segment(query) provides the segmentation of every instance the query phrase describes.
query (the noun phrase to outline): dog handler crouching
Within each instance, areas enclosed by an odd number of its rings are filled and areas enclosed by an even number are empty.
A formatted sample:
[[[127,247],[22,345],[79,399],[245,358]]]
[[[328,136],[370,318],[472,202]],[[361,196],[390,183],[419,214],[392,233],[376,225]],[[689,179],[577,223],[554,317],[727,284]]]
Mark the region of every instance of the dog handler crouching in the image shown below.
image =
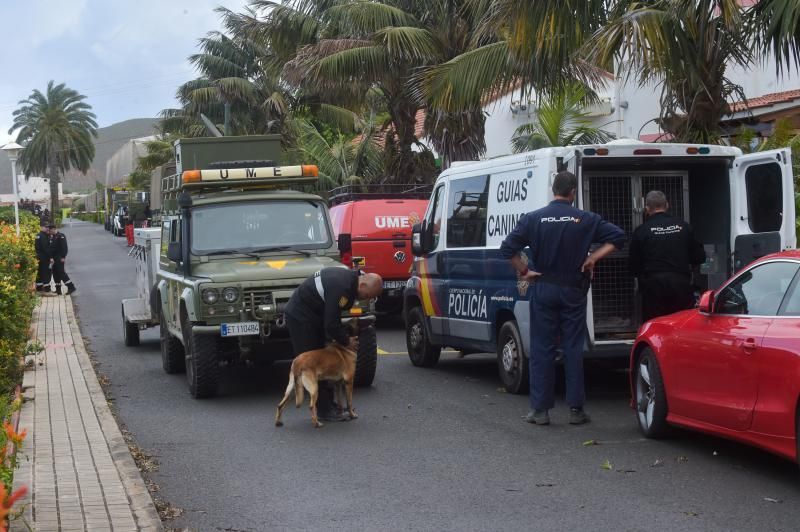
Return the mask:
[[[341,311],[349,310],[357,300],[371,299],[379,296],[382,291],[382,280],[380,275],[341,268],[329,267],[319,271],[307,279],[295,290],[286,307],[285,314],[295,356],[308,351],[324,348],[327,341],[334,341],[358,352],[358,338],[349,336],[347,328],[341,322]],[[318,404],[319,418],[324,421],[346,420],[347,418],[333,409],[333,388],[328,384],[320,387]]]

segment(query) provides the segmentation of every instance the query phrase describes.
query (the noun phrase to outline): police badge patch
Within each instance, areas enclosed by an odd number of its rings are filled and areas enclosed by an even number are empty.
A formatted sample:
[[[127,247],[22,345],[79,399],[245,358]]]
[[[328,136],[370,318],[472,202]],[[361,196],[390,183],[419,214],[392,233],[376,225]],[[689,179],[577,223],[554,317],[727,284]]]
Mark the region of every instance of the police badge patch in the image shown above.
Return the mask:
[[[348,305],[349,301],[347,297],[346,296],[342,296],[339,301],[339,304],[340,308],[346,308]]]

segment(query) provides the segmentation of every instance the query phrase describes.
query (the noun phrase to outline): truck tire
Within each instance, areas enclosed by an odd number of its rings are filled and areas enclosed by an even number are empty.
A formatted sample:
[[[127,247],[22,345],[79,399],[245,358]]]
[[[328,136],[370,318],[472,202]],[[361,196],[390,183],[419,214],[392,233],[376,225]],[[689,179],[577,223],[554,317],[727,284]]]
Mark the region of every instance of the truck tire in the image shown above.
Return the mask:
[[[123,331],[124,345],[130,347],[136,346],[140,345],[139,329],[137,324],[129,322],[125,316],[124,307],[123,305],[122,310]]]
[[[201,335],[194,332],[191,324],[187,324],[185,335],[186,341],[186,376],[190,394],[197,399],[209,398],[216,396],[220,373],[217,341],[214,337]]]
[[[425,325],[423,313],[421,307],[417,306],[412,308],[408,313],[406,327],[406,336],[407,348],[410,360],[414,366],[423,367],[433,367],[438,363],[441,352],[441,346],[436,346],[430,343]]]
[[[359,350],[357,356],[354,380],[354,386],[359,387],[367,387],[372,384],[376,372],[377,362],[377,337],[374,324],[359,330]]]
[[[516,321],[510,319],[502,325],[498,334],[497,348],[498,370],[501,380],[507,392],[514,394],[523,394],[528,392],[529,386],[529,360],[525,355],[520,333]]]
[[[174,374],[179,373],[185,370],[185,359],[184,348],[179,339],[173,336],[169,331],[163,314],[159,311],[160,321],[160,336],[162,367],[166,374]]]

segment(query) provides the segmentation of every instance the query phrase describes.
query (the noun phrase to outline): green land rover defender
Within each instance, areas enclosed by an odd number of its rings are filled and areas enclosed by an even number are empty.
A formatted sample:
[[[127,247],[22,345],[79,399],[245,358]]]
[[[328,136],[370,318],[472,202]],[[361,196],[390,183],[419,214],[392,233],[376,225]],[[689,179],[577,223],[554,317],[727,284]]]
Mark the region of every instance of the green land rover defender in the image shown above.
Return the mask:
[[[280,157],[280,136],[261,136],[184,139],[176,141],[176,174],[162,179],[162,233],[157,285],[152,304],[159,315],[162,364],[166,373],[186,372],[190,393],[198,399],[215,395],[223,367],[239,363],[263,365],[293,357],[283,311],[297,285],[324,267],[345,267],[340,261],[326,202],[316,195],[290,190],[293,186],[315,182],[319,176],[316,166],[277,166],[274,161]],[[342,319],[358,319],[359,348],[355,384],[368,387],[373,381],[378,357],[374,321],[369,302],[359,302]]]

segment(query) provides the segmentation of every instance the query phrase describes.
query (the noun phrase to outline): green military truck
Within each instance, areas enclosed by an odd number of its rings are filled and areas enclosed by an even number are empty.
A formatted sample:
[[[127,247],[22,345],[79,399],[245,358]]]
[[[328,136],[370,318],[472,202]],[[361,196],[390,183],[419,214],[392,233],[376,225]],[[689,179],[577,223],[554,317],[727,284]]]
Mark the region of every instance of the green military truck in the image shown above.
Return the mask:
[[[316,195],[290,190],[296,186],[318,180],[317,166],[278,166],[275,162],[281,156],[279,135],[260,136],[183,139],[176,141],[176,174],[163,178],[161,185],[162,227],[156,289],[153,294],[154,315],[159,317],[162,364],[167,374],[185,371],[190,393],[197,398],[212,397],[216,391],[224,367],[239,363],[259,365],[293,357],[283,311],[297,285],[323,267],[346,267],[341,264],[326,203]],[[373,382],[377,360],[377,346],[371,302],[359,302],[343,319],[358,318],[359,344],[355,385],[368,386]]]

